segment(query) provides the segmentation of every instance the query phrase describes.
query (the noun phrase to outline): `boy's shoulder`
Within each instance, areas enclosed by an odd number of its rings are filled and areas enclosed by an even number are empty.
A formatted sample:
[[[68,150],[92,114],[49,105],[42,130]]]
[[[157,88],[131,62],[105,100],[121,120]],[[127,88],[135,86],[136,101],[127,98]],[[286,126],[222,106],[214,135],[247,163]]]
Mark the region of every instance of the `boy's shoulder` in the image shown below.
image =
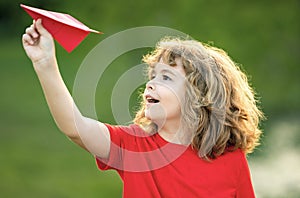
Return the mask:
[[[226,151],[221,155],[216,158],[221,161],[225,160],[228,161],[228,160],[232,162],[233,163],[240,163],[245,160],[246,160],[246,155],[242,150],[238,148],[239,149],[232,150],[228,150]]]
[[[110,132],[114,132],[123,133],[133,136],[140,137],[147,137],[150,135],[138,125],[137,124],[123,125],[115,125],[105,124],[109,130]]]

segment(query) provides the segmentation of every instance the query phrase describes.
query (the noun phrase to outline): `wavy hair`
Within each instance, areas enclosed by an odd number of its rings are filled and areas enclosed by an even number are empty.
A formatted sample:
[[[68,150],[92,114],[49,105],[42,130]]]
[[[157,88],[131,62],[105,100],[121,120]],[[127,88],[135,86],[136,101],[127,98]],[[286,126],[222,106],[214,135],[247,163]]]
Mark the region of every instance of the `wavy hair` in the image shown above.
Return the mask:
[[[175,58],[180,58],[186,74],[186,91],[182,109],[182,122],[185,126],[189,126],[189,130],[192,130],[193,134],[191,145],[197,151],[199,156],[207,160],[213,159],[227,151],[232,151],[239,148],[246,153],[250,153],[259,143],[259,138],[262,132],[259,128],[259,122],[264,117],[262,112],[258,107],[254,92],[248,82],[247,76],[231,59],[226,52],[221,49],[204,44],[194,40],[185,40],[177,38],[163,38],[157,45],[154,51],[144,56],[143,61],[149,65],[149,72],[161,59],[167,64],[171,66],[176,65]],[[158,127],[145,117],[145,105],[143,101],[139,110],[136,115],[134,122],[153,134]]]

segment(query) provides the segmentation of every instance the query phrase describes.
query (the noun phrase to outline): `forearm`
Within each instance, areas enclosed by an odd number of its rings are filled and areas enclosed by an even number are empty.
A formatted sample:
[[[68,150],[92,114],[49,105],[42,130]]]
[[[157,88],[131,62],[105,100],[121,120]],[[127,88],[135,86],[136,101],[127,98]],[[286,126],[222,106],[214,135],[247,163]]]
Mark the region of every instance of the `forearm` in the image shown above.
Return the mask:
[[[34,67],[39,79],[47,102],[52,115],[57,125],[61,131],[71,138],[78,137],[77,126],[82,125],[84,121],[84,117],[83,117],[75,104],[73,99],[66,86],[62,78],[58,68],[56,59],[55,58],[43,63],[34,63]]]
[[[40,19],[39,19],[26,29],[25,33],[22,37],[23,46],[27,55],[31,60],[40,82],[47,102],[53,117],[60,130],[74,142],[83,148],[100,157],[105,158],[108,156],[110,147],[110,135],[106,126],[102,123],[96,120],[90,119],[82,116],[76,105],[63,80],[59,71],[55,55],[55,51],[53,39],[51,35],[42,25]]]

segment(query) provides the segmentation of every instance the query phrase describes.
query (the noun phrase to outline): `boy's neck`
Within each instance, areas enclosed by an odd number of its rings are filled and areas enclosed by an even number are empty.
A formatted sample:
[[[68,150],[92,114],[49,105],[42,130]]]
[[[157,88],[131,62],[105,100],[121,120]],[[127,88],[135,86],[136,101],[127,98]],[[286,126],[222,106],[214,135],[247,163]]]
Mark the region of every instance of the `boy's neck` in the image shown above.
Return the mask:
[[[158,132],[161,137],[167,141],[175,144],[186,145],[192,144],[191,143],[192,137],[190,133],[182,127],[180,127],[180,123],[176,122],[177,123],[173,123],[167,122],[169,123],[164,123],[164,125],[158,127]]]

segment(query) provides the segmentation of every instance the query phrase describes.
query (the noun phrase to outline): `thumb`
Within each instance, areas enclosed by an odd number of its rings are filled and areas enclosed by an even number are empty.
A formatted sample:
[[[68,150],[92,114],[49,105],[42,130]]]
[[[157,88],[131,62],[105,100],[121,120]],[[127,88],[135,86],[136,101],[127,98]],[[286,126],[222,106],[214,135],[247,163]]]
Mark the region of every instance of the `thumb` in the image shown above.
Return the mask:
[[[43,36],[50,37],[51,37],[51,34],[46,30],[42,24],[42,19],[38,19],[35,23],[35,27],[39,34]]]

